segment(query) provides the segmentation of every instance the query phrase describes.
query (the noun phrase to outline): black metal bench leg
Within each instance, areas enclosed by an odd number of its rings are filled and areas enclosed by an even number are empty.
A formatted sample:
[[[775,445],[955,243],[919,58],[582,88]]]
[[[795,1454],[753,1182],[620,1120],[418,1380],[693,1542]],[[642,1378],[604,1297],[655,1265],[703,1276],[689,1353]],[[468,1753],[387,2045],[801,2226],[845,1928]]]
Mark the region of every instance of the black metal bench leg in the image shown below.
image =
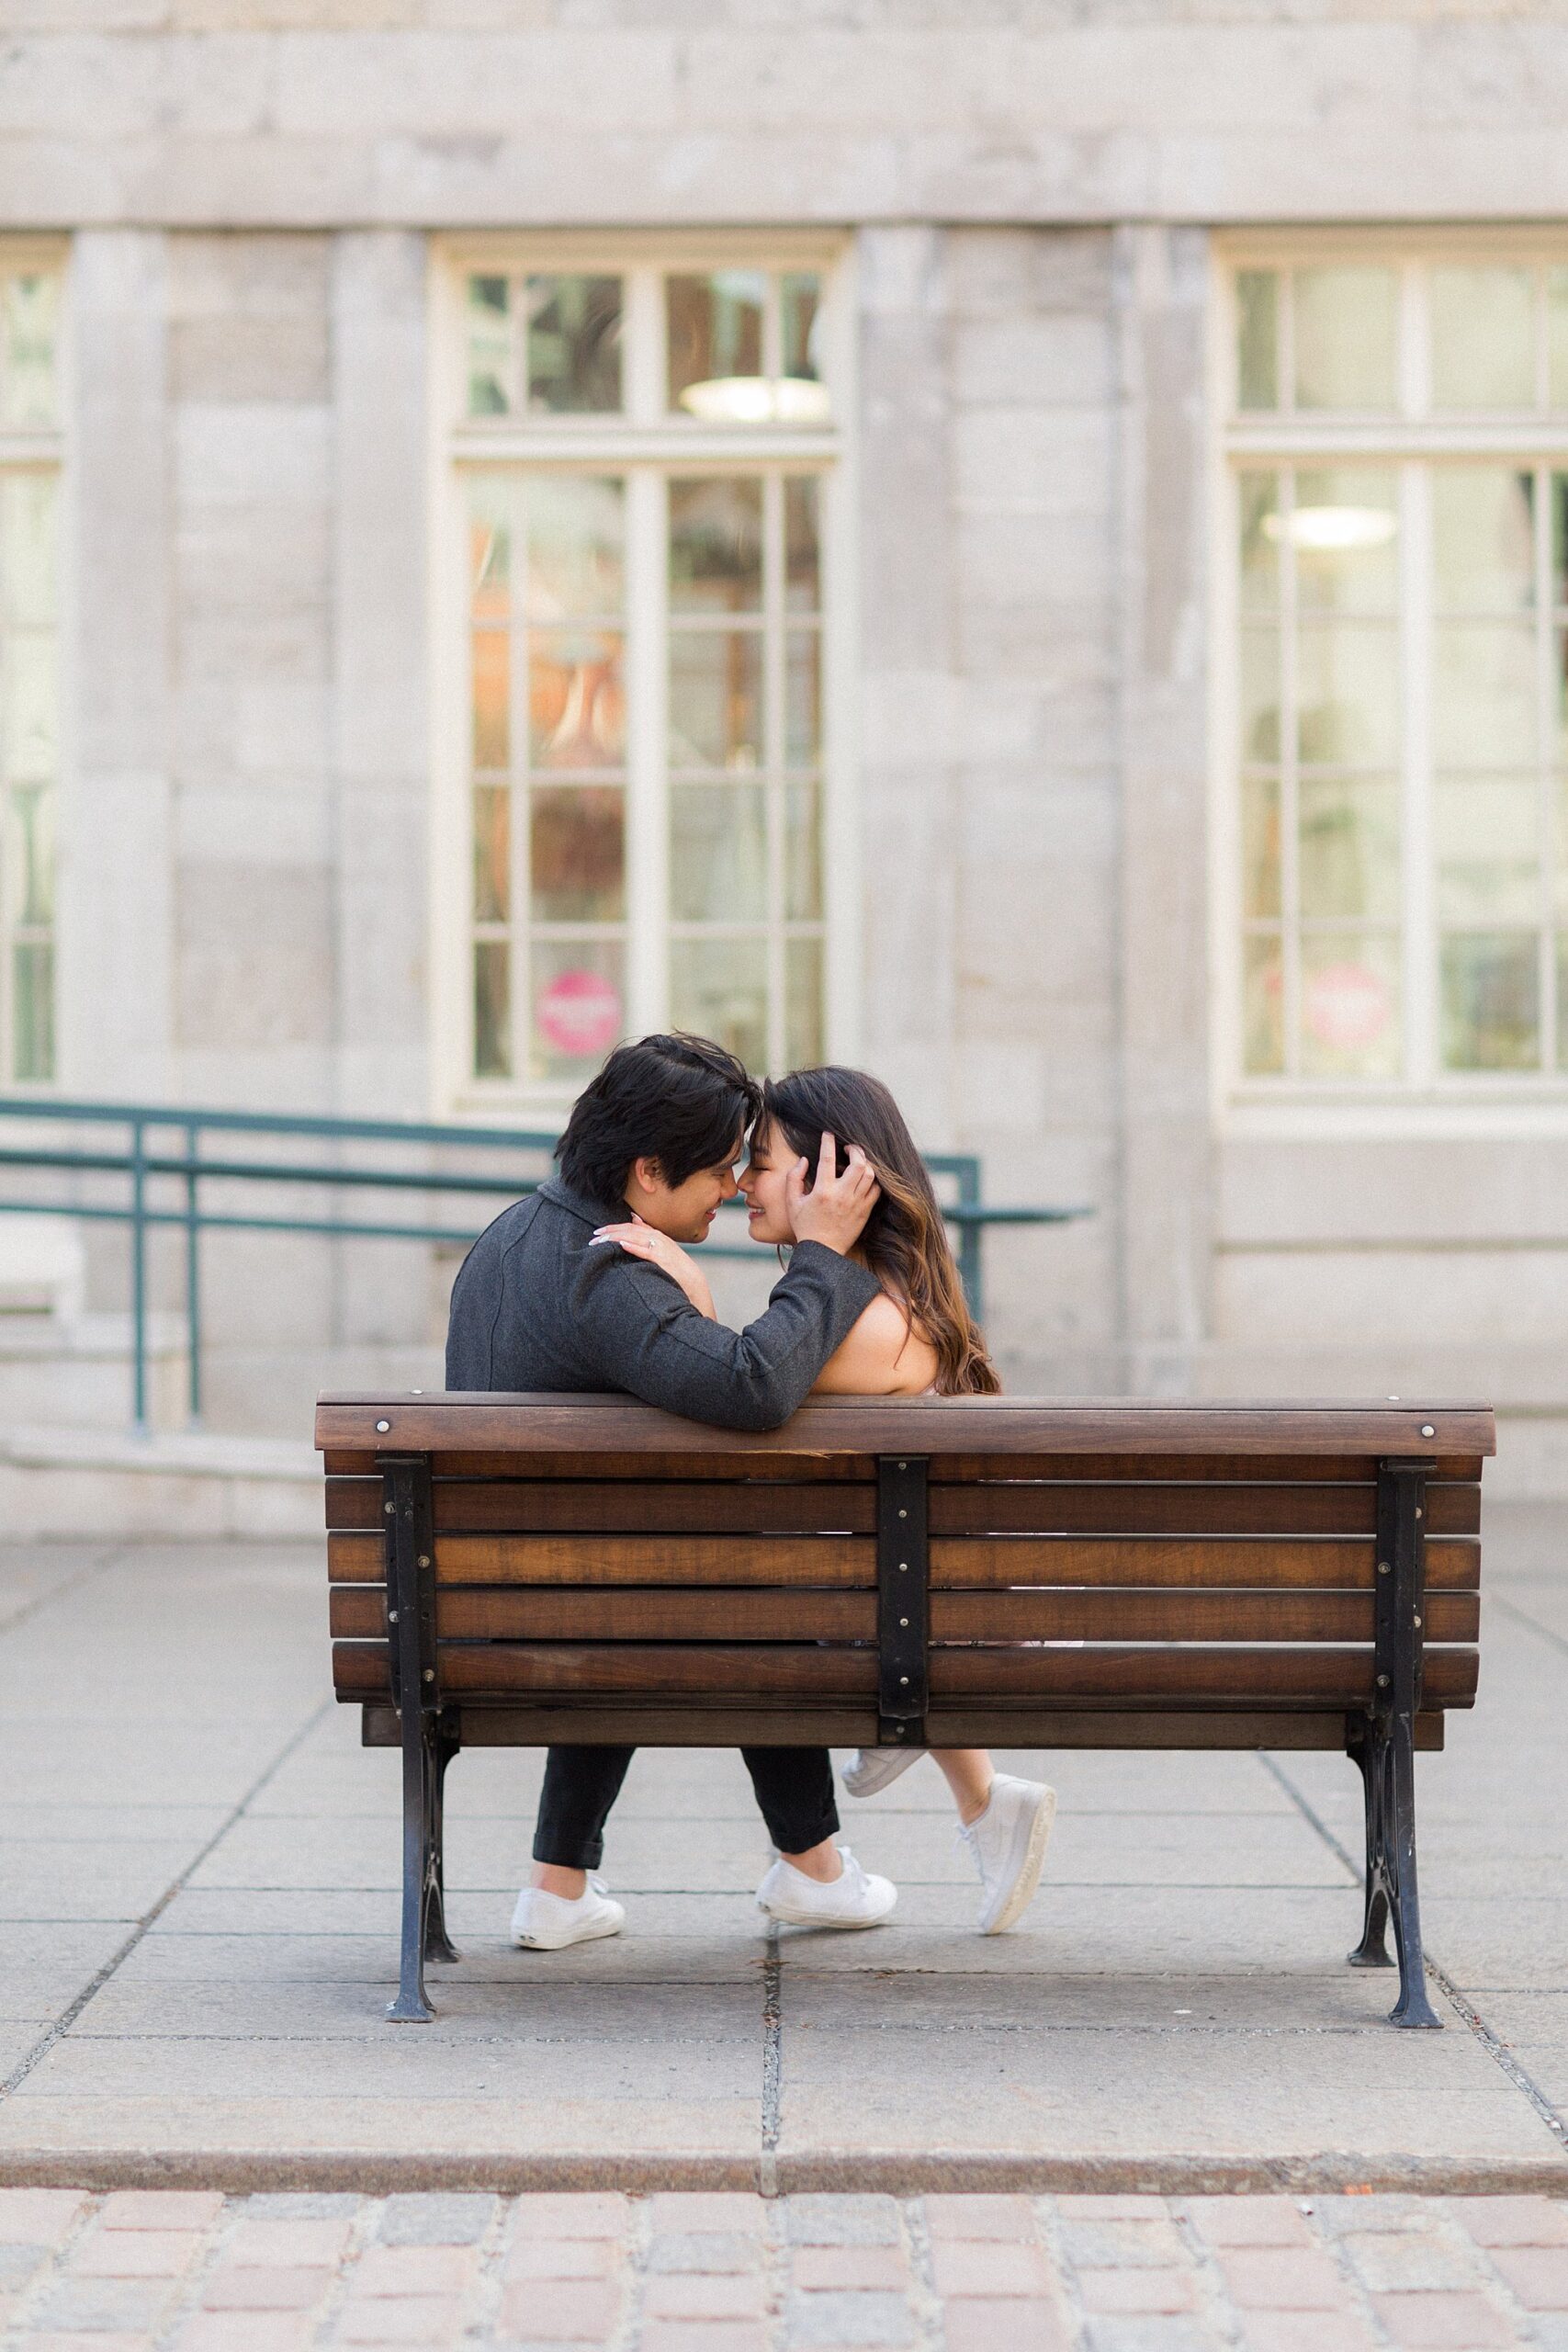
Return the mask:
[[[429,1804],[429,1854],[423,1959],[456,1962],[460,1956],[448,1937],[445,1915],[444,1864],[444,1790],[447,1766],[458,1751],[458,1741],[436,1730],[430,1740],[431,1756],[427,1772]]]
[[[1348,1956],[1350,1965],[1368,1968],[1388,1968],[1394,1964],[1386,1944],[1386,1928],[1389,1913],[1383,1824],[1384,1809],[1371,1729],[1366,1727],[1348,1743],[1348,1751],[1358,1766],[1363,1781],[1365,1825],[1365,1901],[1363,1931],[1360,1942]]]
[[[1402,2027],[1440,2030],[1441,2024],[1427,1996],[1416,1874],[1414,1796],[1414,1744],[1411,1720],[1407,1715],[1396,1714],[1390,1728],[1385,1772],[1390,1801],[1386,1826],[1391,1869],[1390,1902],[1401,1977],[1400,1994],[1390,2020]]]
[[[390,2021],[430,2022],[435,2014],[425,1995],[423,1972],[432,1878],[432,1792],[434,1778],[434,1758],[431,1741],[417,1703],[405,1703],[402,1713],[403,1805],[402,1909],[399,1993],[386,2011]]]

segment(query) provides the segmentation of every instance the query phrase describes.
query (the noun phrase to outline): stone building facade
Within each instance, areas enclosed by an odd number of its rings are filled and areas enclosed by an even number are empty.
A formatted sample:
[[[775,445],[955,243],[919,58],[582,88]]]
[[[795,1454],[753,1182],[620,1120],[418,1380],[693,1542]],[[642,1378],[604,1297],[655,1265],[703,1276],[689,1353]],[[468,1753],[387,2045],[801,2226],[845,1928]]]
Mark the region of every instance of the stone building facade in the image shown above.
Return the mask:
[[[0,466],[55,485],[55,900],[29,931],[25,823],[50,762],[14,764],[5,850],[10,1086],[92,1097],[548,1124],[600,1023],[703,1012],[775,1060],[807,1048],[863,1060],[891,1081],[929,1148],[980,1153],[993,1199],[1090,1204],[1089,1219],[988,1241],[991,1329],[1010,1385],[1066,1393],[1486,1393],[1508,1416],[1505,1476],[1543,1492],[1568,1475],[1568,739],[1561,729],[1568,431],[1568,22],[1555,5],[1348,0],[0,0],[0,270],[13,288],[12,374],[51,335],[53,390],[0,418]],[[316,1380],[426,1367],[444,1272],[409,1248],[238,1238],[211,1245],[215,1415],[297,1429]],[[581,548],[496,587],[494,550],[555,526],[527,484],[567,478],[627,487],[590,594]],[[619,391],[551,393],[547,348],[617,283]],[[513,739],[481,758],[470,708],[483,630],[517,700]],[[741,384],[740,411],[701,413],[660,375],[698,311],[708,384]],[[724,481],[729,521],[678,523],[690,484]],[[1449,608],[1468,514],[1491,570]],[[508,794],[503,885],[469,876]],[[476,560],[474,481],[513,504]],[[798,564],[789,481],[812,480],[814,551]],[[569,789],[549,747],[601,730]],[[548,823],[567,828],[557,899],[541,883]],[[28,324],[39,279],[56,287],[54,325]],[[572,673],[547,711],[550,645]]]

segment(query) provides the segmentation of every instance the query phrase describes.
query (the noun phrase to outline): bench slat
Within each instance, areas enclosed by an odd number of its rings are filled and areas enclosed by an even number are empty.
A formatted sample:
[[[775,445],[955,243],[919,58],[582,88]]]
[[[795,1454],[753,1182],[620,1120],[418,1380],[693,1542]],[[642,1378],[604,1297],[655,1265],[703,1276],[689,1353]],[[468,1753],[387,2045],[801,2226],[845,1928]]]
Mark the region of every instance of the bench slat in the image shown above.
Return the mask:
[[[1188,1587],[1331,1588],[1371,1590],[1374,1582],[1376,1555],[1374,1544],[1314,1537],[1258,1543],[1240,1537],[1211,1540],[1175,1538],[945,1537],[930,1544],[932,1591],[943,1586],[990,1589],[1030,1585],[1088,1584],[1121,1588],[1143,1584]],[[1479,1583],[1479,1545],[1468,1539],[1434,1540],[1427,1547],[1428,1584],[1433,1589],[1472,1589]]]
[[[1372,1653],[1369,1647],[1211,1647],[1187,1645],[1168,1647],[938,1648],[930,1656],[932,1699],[1019,1695],[1212,1702],[1366,1704],[1371,1695]],[[875,1650],[817,1645],[511,1644],[442,1645],[439,1688],[456,1697],[517,1692],[632,1692],[651,1699],[700,1693],[773,1697],[869,1697],[877,1688]],[[384,1696],[389,1688],[385,1645],[367,1642],[333,1645],[334,1682],[340,1693],[366,1698]],[[1476,1688],[1478,1651],[1457,1647],[1433,1649],[1426,1662],[1425,1692],[1430,1703],[1468,1704]]]
[[[1376,1484],[1359,1481],[1255,1485],[1076,1483],[990,1483],[932,1487],[928,1510],[932,1535],[1029,1532],[1100,1532],[1168,1534],[1372,1534],[1376,1526]],[[1471,1534],[1479,1532],[1480,1487],[1441,1485],[1430,1488],[1428,1533]]]
[[[874,1641],[877,1627],[874,1594],[791,1589],[618,1590],[608,1608],[603,1589],[476,1588],[439,1590],[435,1621],[439,1641]],[[933,1643],[1001,1641],[1371,1643],[1374,1633],[1372,1596],[1350,1592],[1080,1590],[933,1593],[930,1618]],[[341,1586],[331,1596],[331,1631],[343,1638],[381,1638],[387,1633],[385,1588]],[[1426,1634],[1430,1644],[1474,1642],[1479,1634],[1479,1599],[1473,1594],[1429,1594]]]

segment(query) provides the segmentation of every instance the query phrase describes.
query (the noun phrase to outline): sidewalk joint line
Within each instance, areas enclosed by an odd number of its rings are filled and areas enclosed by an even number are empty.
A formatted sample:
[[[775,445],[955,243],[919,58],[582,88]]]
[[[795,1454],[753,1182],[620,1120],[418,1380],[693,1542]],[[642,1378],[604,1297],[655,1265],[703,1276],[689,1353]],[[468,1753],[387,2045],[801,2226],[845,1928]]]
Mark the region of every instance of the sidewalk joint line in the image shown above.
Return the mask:
[[[1568,1657],[1568,1640],[1516,1603],[1499,1595],[1488,1595],[1491,1607],[1507,1615]]]
[[[187,1883],[194,1872],[242,1817],[247,1807],[335,1705],[335,1698],[323,1701],[289,1737],[212,1835],[165,1888],[154,1904],[136,1921],[130,1932],[0,2085],[0,2103],[8,2098],[70,2029],[99,1990],[107,1983]]]
[[[73,1575],[25,1603],[13,1613],[0,1621],[0,1639],[4,1639],[47,1607],[77,1592],[84,1585],[110,1571],[127,1556],[127,1546],[114,1543]]]
[[[1444,1969],[1428,1952],[1425,1956],[1426,1973],[1436,1983],[1459,2017],[1509,2081],[1524,2096],[1554,2137],[1560,2152],[1568,2157],[1564,2119]],[[1325,1824],[1313,1806],[1267,1752],[1260,1751],[1260,1761],[1292,1797],[1305,1819],[1346,1865],[1358,1883],[1363,1875],[1341,1842]]]
[[[782,2089],[782,1963],[778,1921],[769,1920],[763,1972],[762,2025],[763,2029],[761,2136],[759,2158],[759,2187],[761,2195],[771,2199],[778,2194],[777,2148],[779,2140]]]

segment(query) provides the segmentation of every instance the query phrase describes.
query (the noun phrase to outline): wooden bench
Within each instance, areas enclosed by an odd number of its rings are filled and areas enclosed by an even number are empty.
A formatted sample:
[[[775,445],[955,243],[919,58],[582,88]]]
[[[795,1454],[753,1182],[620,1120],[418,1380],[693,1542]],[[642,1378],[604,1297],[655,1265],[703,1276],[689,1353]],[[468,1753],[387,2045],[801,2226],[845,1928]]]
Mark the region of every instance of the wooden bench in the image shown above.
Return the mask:
[[[1480,1472],[1495,1443],[1492,1412],[1481,1406],[1058,1403],[1010,1398],[829,1400],[806,1407],[777,1432],[746,1437],[679,1419],[622,1397],[406,1394],[324,1396],[316,1421],[325,1464],[333,1668],[338,1698],[362,1706],[365,1743],[402,1747],[404,1807],[402,1962],[393,2019],[429,2019],[423,1961],[455,1958],[443,1918],[442,1811],[446,1767],[462,1747],[553,1743],[933,1745],[1027,1747],[1344,1749],[1361,1768],[1366,1804],[1365,1921],[1353,1965],[1389,1966],[1384,1930],[1392,1914],[1402,1979],[1393,2023],[1437,2026],[1424,1986],[1414,1833],[1413,1751],[1442,1746],[1444,1710],[1473,1703],[1478,1668]]]

